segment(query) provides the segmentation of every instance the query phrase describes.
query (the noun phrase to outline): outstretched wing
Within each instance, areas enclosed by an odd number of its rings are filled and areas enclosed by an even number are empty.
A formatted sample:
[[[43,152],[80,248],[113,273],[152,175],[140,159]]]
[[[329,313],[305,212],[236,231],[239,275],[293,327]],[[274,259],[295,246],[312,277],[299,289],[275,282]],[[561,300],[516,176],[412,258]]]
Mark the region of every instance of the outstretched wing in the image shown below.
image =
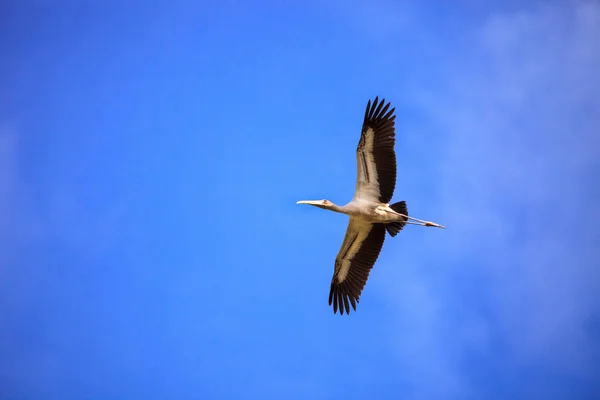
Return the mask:
[[[329,300],[329,305],[333,304],[334,314],[339,309],[341,314],[350,314],[350,304],[355,311],[356,304],[367,281],[370,271],[378,257],[385,239],[385,224],[373,224],[351,217],[349,223],[343,243],[335,261],[335,267],[330,289]]]
[[[377,96],[372,104],[369,99],[365,113],[361,136],[357,149],[357,179],[355,197],[388,204],[394,193],[396,178],[396,160],[394,147],[395,143],[395,107],[388,111],[390,103],[385,104],[385,98],[380,103]]]

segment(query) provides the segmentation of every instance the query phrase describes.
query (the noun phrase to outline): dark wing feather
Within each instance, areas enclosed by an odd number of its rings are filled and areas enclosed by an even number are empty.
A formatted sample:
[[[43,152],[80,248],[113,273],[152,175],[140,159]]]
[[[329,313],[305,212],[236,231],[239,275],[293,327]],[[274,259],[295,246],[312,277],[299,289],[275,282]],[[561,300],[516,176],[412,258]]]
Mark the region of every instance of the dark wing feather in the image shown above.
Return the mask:
[[[344,242],[336,259],[334,273],[331,284],[329,298],[329,306],[333,304],[334,314],[339,310],[341,315],[350,313],[350,305],[355,310],[362,291],[368,279],[369,274],[379,255],[385,239],[385,224],[371,224],[357,221],[351,217]],[[343,268],[348,268],[347,272],[344,277]]]
[[[357,183],[357,191],[376,183],[378,194],[378,200],[382,203],[389,203],[394,193],[396,178],[396,159],[394,147],[395,145],[395,108],[390,109],[390,102],[386,104],[384,98],[381,103],[377,96],[372,104],[369,99],[366,110],[362,128],[361,137],[357,150],[358,169],[364,171],[362,178],[360,173],[358,179],[363,181]],[[374,177],[369,172],[368,164],[366,160],[371,159],[367,155],[372,156],[376,167],[377,177],[377,182],[370,182]],[[372,147],[368,145],[367,134],[368,136],[370,128],[374,136]]]

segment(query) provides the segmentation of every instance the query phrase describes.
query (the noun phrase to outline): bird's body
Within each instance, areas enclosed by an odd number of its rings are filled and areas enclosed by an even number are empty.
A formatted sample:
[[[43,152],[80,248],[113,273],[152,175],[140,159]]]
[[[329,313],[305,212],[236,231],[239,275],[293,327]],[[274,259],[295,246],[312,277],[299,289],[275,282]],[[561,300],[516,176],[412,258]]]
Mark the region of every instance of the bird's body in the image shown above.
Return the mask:
[[[406,217],[390,208],[389,204],[383,204],[363,199],[355,199],[344,206],[337,206],[328,208],[333,211],[343,213],[370,223],[388,223],[398,221],[405,221]],[[311,204],[309,203],[298,203],[301,204]]]
[[[330,289],[329,304],[333,305],[334,313],[339,309],[341,314],[350,312],[350,305],[356,311],[356,304],[366,283],[370,271],[378,257],[385,239],[386,230],[393,238],[407,224],[438,227],[442,226],[431,222],[423,221],[409,217],[405,201],[389,204],[394,192],[396,176],[394,109],[388,110],[390,103],[384,106],[385,100],[379,102],[377,97],[372,104],[368,102],[359,143],[357,149],[357,178],[355,195],[351,202],[343,206],[338,206],[327,200],[299,201],[298,204],[307,204],[349,215],[350,219],[344,240],[335,262],[335,267]]]

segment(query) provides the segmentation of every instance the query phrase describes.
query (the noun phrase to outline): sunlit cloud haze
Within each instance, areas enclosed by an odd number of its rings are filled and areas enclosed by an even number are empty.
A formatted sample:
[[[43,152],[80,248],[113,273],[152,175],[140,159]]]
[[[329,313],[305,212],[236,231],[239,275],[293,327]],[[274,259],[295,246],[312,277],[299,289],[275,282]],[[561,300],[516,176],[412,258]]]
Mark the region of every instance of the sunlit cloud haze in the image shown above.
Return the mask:
[[[599,399],[600,331],[600,210],[600,4],[593,1],[480,3],[379,3],[352,2],[244,5],[237,2],[122,9],[3,5],[0,38],[0,178],[0,399],[148,398],[267,398],[504,399],[508,398]],[[341,215],[295,205],[296,199],[327,198],[341,205],[352,197],[356,170],[354,153],[366,100],[377,94],[396,105],[398,176],[394,200],[406,200],[411,215],[445,224],[446,230],[409,227],[386,243],[364,292],[356,314],[335,317],[326,302],[334,261],[348,221]]]
[[[429,131],[413,134],[421,138],[412,143],[436,168],[431,181],[441,183],[435,190],[437,204],[431,205],[450,227],[441,250],[438,238],[428,237],[424,253],[437,246],[435,268],[423,271],[413,250],[409,268],[395,269],[396,279],[387,280],[390,296],[399,304],[400,320],[410,334],[398,340],[399,353],[408,358],[407,366],[416,365],[418,376],[441,376],[441,383],[430,388],[434,393],[494,397],[499,385],[510,395],[534,395],[549,398],[567,398],[571,394],[598,393],[591,386],[597,377],[600,274],[598,270],[599,212],[595,205],[599,199],[600,135],[600,79],[596,76],[600,61],[600,10],[597,4],[583,3],[573,6],[542,6],[521,12],[499,14],[490,16],[461,41],[460,47],[449,46],[440,51],[441,78],[436,88],[414,95],[422,111],[434,126],[435,136]],[[473,362],[479,362],[477,372],[472,372]],[[477,382],[490,381],[487,389]]]

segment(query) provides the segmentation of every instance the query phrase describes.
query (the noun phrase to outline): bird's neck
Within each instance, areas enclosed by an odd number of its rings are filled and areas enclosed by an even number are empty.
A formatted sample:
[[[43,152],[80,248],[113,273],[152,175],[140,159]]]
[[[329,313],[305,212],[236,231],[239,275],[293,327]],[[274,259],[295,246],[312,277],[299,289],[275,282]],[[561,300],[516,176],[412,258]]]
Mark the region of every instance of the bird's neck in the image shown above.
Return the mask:
[[[331,205],[326,208],[327,209],[335,212],[347,214],[347,212],[344,207],[340,206],[337,205],[332,203]]]

